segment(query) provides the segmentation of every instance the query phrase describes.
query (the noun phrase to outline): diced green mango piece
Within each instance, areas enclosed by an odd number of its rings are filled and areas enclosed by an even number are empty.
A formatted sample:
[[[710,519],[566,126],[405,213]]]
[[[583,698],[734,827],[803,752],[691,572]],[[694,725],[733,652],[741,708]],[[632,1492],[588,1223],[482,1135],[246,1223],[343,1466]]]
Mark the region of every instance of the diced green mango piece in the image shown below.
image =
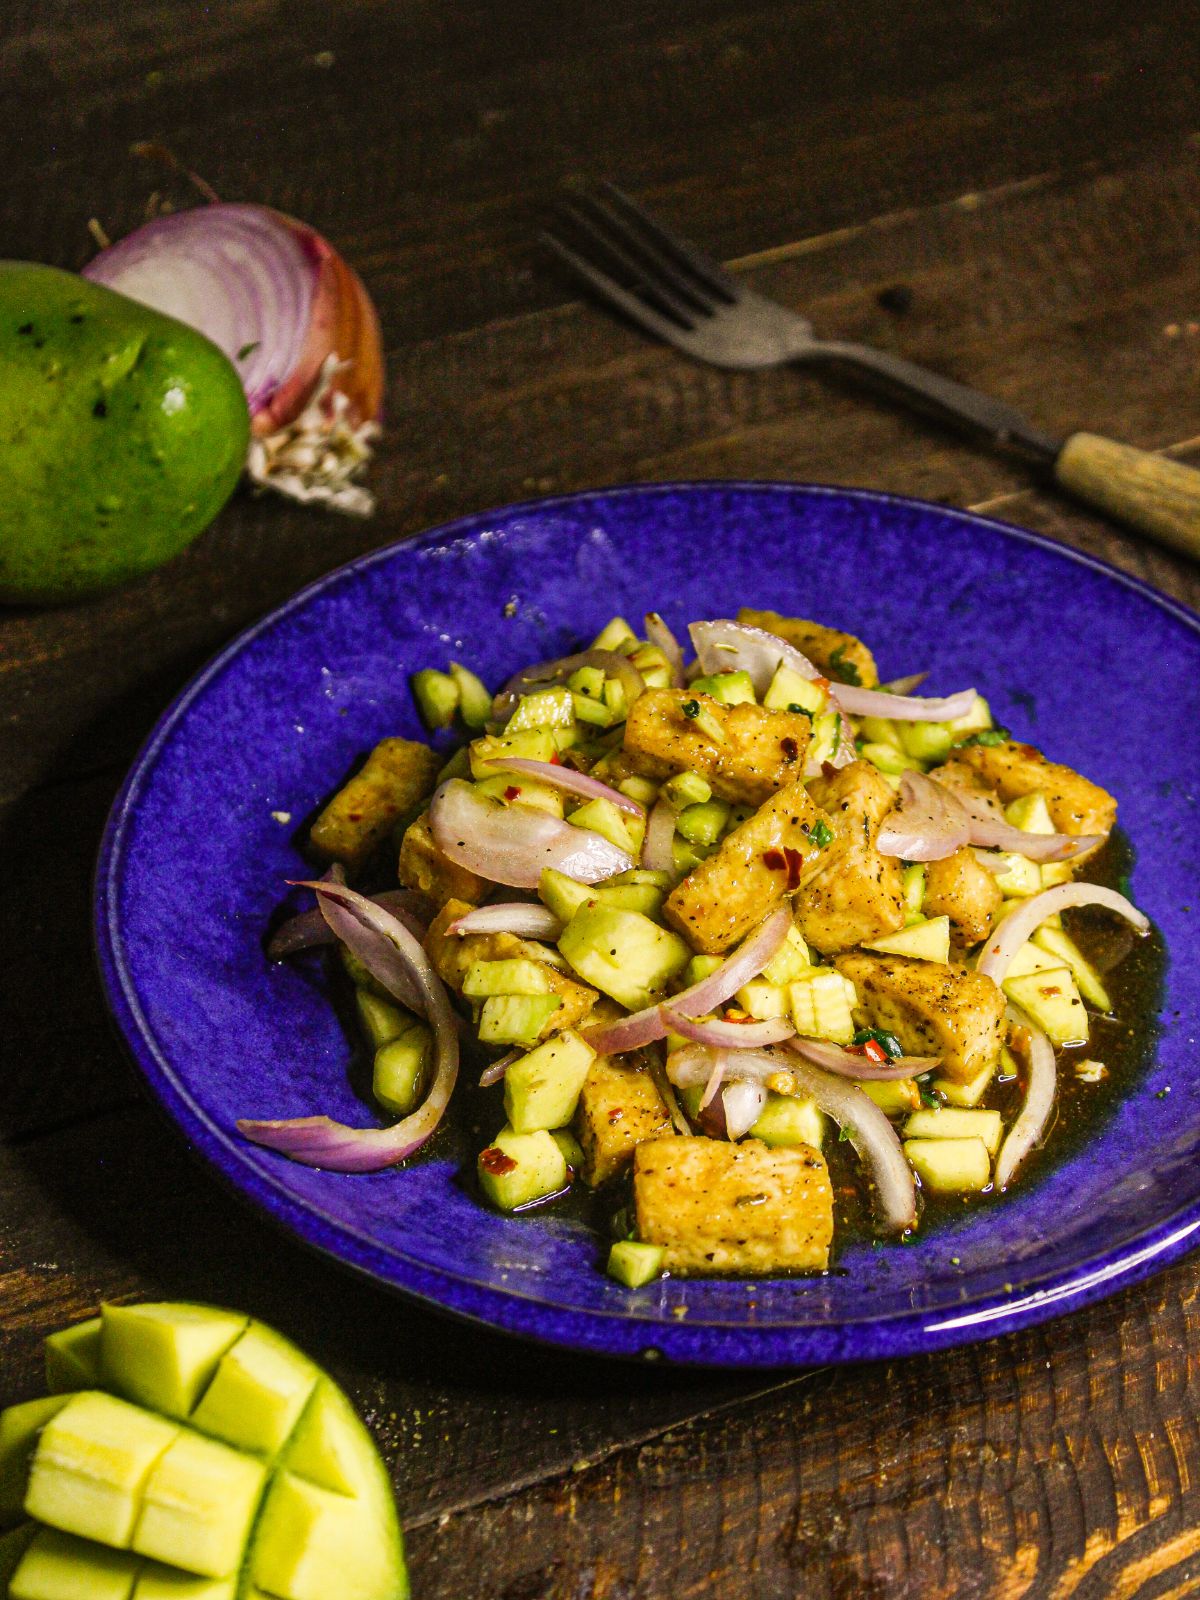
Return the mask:
[[[450,661],[449,671],[458,691],[459,709],[464,722],[470,729],[482,729],[490,718],[493,697],[477,675],[459,663]]]
[[[601,667],[584,665],[571,674],[567,681],[568,688],[578,695],[598,701],[603,695],[605,675]]]
[[[337,955],[345,973],[357,990],[362,990],[389,1004],[395,1004],[389,993],[360,960],[347,946],[339,942],[337,946]]]
[[[204,1306],[172,1303],[145,1303],[130,1305],[106,1305],[102,1308],[101,1367],[104,1384],[130,1401],[167,1416],[186,1420],[215,1372],[220,1359],[246,1329],[249,1317]]]
[[[820,1149],[823,1139],[825,1119],[813,1100],[769,1093],[766,1104],[748,1133],[751,1138],[756,1138],[773,1147],[791,1147],[804,1144]]]
[[[544,994],[552,992],[545,964],[524,958],[474,961],[468,969],[463,980],[462,992],[465,997],[482,999],[492,995],[521,995]]]
[[[621,780],[617,787],[620,792],[648,809],[658,799],[659,786],[650,780],[636,775],[632,775]]]
[[[360,1023],[371,1046],[375,1049],[404,1033],[413,1020],[411,1014],[389,1001],[385,1001],[366,989],[356,988],[355,1001]]]
[[[22,1519],[31,1459],[42,1427],[69,1402],[69,1394],[58,1394],[11,1406],[0,1412],[0,1527],[8,1527]]]
[[[561,997],[554,994],[510,995],[490,996],[484,1000],[477,1026],[477,1035],[481,1042],[489,1044],[505,1044],[531,1047],[536,1043],[552,1017],[562,1004]]]
[[[100,1380],[100,1349],[101,1319],[97,1316],[49,1335],[45,1341],[46,1383],[51,1394],[96,1387]]]
[[[380,1105],[393,1115],[406,1116],[420,1101],[433,1059],[433,1034],[428,1025],[416,1019],[411,1019],[403,1033],[381,1045],[375,1053],[372,1069],[372,1093]]]
[[[11,1578],[7,1592],[11,1600],[129,1600],[141,1563],[139,1558],[125,1551],[111,1549],[47,1527],[36,1533]]]
[[[506,1126],[479,1156],[477,1166],[478,1180],[485,1197],[501,1211],[514,1211],[560,1191],[568,1185],[567,1164],[560,1148],[549,1131],[543,1130],[521,1134]]]
[[[117,1548],[128,1547],[136,1520],[142,1488],[154,1464],[179,1433],[178,1426],[125,1401],[95,1390],[73,1394],[64,1407],[44,1426],[33,1454],[25,1503],[26,1513],[39,1522]]]
[[[623,812],[609,800],[599,798],[589,801],[572,812],[568,819],[571,824],[597,833],[619,848],[635,856],[640,837],[636,819]]]
[[[648,643],[639,643],[636,649],[630,652],[629,659],[639,672],[648,687],[669,687],[673,680],[673,670],[666,656],[658,647]]]
[[[190,1419],[193,1426],[235,1447],[271,1457],[280,1449],[299,1417],[318,1378],[318,1369],[295,1346],[261,1323],[254,1322],[220,1360],[215,1376]]]
[[[563,686],[535,691],[521,698],[505,726],[505,735],[509,736],[524,730],[534,728],[570,727],[576,718],[571,691]]]
[[[266,1592],[283,1600],[373,1600],[377,1597],[402,1595],[405,1591],[395,1569],[395,1553],[381,1533],[369,1507],[360,1500],[333,1493],[285,1470],[271,1483],[250,1556],[253,1581]]]
[[[692,953],[684,940],[640,913],[599,905],[585,905],[577,911],[560,934],[559,949],[579,975],[632,1011],[643,1008],[686,966]]]
[[[432,669],[423,669],[411,675],[410,686],[420,714],[427,728],[434,730],[446,727],[452,723],[459,704],[459,688],[451,675]]]
[[[548,763],[553,761],[558,749],[552,730],[542,727],[525,729],[512,734],[485,736],[475,739],[469,747],[469,758],[472,777],[478,779],[492,776],[503,770],[503,761],[510,758],[529,759]]]
[[[922,864],[912,863],[903,870],[902,879],[902,888],[907,915],[919,916],[924,898],[926,883],[926,869]]]
[[[590,649],[619,651],[623,644],[637,645],[639,641],[629,624],[624,618],[618,615],[610,620],[592,642]]]
[[[617,908],[638,911],[657,920],[661,911],[665,895],[663,890],[649,884],[635,884],[605,883],[591,890],[592,896],[598,903]]]
[[[922,762],[937,762],[943,760],[950,750],[954,741],[952,733],[942,724],[934,722],[903,721],[896,725],[902,748],[911,757]]]
[[[917,1109],[921,1102],[920,1091],[914,1078],[890,1080],[860,1080],[855,1085],[864,1093],[888,1116],[900,1115]]]
[[[907,771],[924,771],[923,763],[899,749],[883,743],[867,742],[860,747],[860,755],[885,775],[898,776]]]
[[[1002,984],[1004,991],[1047,1035],[1055,1047],[1087,1042],[1089,1035],[1088,1016],[1070,969],[1064,965],[1016,976],[1006,976]]]
[[[736,1004],[754,1020],[765,1020],[788,1016],[790,1008],[790,999],[787,986],[775,984],[763,979],[756,979],[749,982],[736,992]]]
[[[824,711],[827,701],[826,692],[818,683],[803,677],[791,667],[781,664],[777,668],[770,684],[763,697],[762,703],[767,709],[784,710],[796,708],[814,715]]]
[[[996,881],[1003,895],[1008,898],[1023,897],[1039,893],[1042,887],[1042,875],[1038,864],[1021,853],[1010,852],[996,852],[999,862],[1004,866],[1004,871],[996,874]]]
[[[594,897],[594,891],[588,885],[582,884],[551,867],[541,871],[538,887],[539,899],[565,924],[582,905]]]
[[[1035,790],[1012,801],[1005,808],[1005,819],[1012,826],[1027,832],[1038,834],[1051,834],[1056,831],[1045,794],[1040,790]]]
[[[574,716],[578,722],[591,727],[606,728],[614,726],[622,718],[603,696],[597,698],[575,693],[572,697]]]
[[[995,1075],[997,1062],[987,1063],[972,1079],[960,1084],[947,1077],[939,1076],[931,1080],[931,1088],[952,1106],[969,1108],[977,1106]]]
[[[1050,958],[1071,968],[1079,990],[1085,1000],[1102,1012],[1112,1012],[1112,1002],[1099,973],[1065,931],[1043,923],[1032,936],[1033,943],[1045,951]]]
[[[1074,875],[1074,864],[1070,859],[1056,862],[1045,862],[1040,864],[1040,882],[1043,889],[1051,887],[1061,883],[1071,881]]]
[[[981,1139],[990,1155],[995,1157],[1004,1131],[1000,1111],[987,1109],[926,1108],[915,1111],[906,1121],[902,1136],[907,1139]]]
[[[518,772],[501,772],[492,777],[479,780],[475,785],[477,793],[507,804],[532,807],[562,818],[564,810],[564,794],[548,785]]]
[[[876,743],[891,747],[898,752],[903,750],[896,722],[887,718],[872,716],[866,716],[857,720],[861,739],[866,743]]]
[[[203,1576],[219,1578],[234,1574],[238,1570],[267,1476],[266,1466],[258,1459],[186,1429],[181,1431],[152,1467],[141,1495],[141,1509],[132,1537],[132,1548],[141,1554]]]
[[[737,670],[697,678],[690,686],[694,691],[706,694],[723,704],[757,703],[752,679],[747,671]]]
[[[1030,940],[1016,950],[1009,964],[1007,975],[1013,977],[1033,972],[1054,968],[1063,964],[1061,958],[1056,958]]]
[[[684,987],[692,987],[710,976],[724,964],[724,956],[698,954],[690,958],[683,975]]]
[[[789,1003],[796,1032],[804,1036],[826,1038],[845,1045],[852,1042],[855,1029],[852,1008],[857,998],[852,984],[833,968],[818,969],[788,985]]]
[[[133,1592],[133,1600],[239,1600],[239,1580],[236,1576],[216,1579],[197,1575],[154,1562],[147,1562],[138,1575]]]
[[[681,706],[684,715],[688,717],[695,729],[716,745],[724,745],[727,741],[727,735],[722,721],[717,716],[710,705],[698,696],[684,701]]]
[[[712,793],[711,785],[699,774],[689,770],[671,777],[662,787],[661,794],[675,810],[681,810],[687,806],[704,803],[711,799]]]
[[[549,1130],[565,1161],[569,1177],[573,1177],[582,1170],[585,1158],[581,1144],[569,1128],[561,1127]]]
[[[634,868],[605,881],[604,887],[632,884],[648,885],[664,890],[670,889],[674,881],[673,875],[668,872]]]
[[[713,846],[721,836],[730,815],[730,805],[721,799],[713,799],[706,802],[686,807],[677,817],[676,826],[680,835],[693,844]]]
[[[843,736],[840,716],[832,711],[813,716],[812,739],[807,755],[807,761],[813,766],[833,761],[840,751]]]
[[[942,1139],[921,1138],[905,1140],[903,1146],[905,1155],[924,1186],[937,1193],[955,1193],[976,1192],[987,1187],[991,1179],[991,1160],[985,1145],[980,1138]]]
[[[637,1289],[661,1276],[666,1252],[664,1247],[625,1239],[611,1245],[606,1268],[608,1275],[630,1289]]]
[[[976,693],[973,704],[963,716],[943,724],[954,736],[957,741],[977,732],[989,729],[993,726],[993,721],[988,703],[984,697]]]
[[[948,964],[950,957],[950,936],[948,915],[915,922],[897,932],[864,944],[863,948],[891,954]]]
[[[763,968],[760,978],[769,984],[785,985],[803,976],[813,965],[809,949],[796,924],[790,924],[784,939],[779,948]]]
[[[672,841],[672,858],[676,876],[682,876],[689,872],[711,853],[708,848],[697,846],[685,841],[676,834]]]
[[[548,1040],[509,1066],[504,1079],[504,1105],[509,1124],[516,1133],[522,1134],[562,1127],[570,1122],[595,1052],[575,1031],[569,1030]]]

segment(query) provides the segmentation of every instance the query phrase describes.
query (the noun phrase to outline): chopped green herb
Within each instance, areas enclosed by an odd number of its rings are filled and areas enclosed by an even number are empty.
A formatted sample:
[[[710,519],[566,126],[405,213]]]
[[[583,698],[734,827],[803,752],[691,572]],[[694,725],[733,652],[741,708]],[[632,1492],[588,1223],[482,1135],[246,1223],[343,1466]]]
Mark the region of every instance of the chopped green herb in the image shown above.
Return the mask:
[[[849,1142],[852,1138],[852,1130],[848,1124],[843,1124],[839,1129],[839,1142]]]
[[[808,718],[811,723],[814,714],[806,708],[796,703],[789,703],[787,708],[790,713],[801,714]]]
[[[810,836],[815,845],[819,848],[826,848],[834,837],[832,830],[824,820],[820,818],[812,828]]]
[[[965,748],[973,746],[993,747],[1010,741],[1012,736],[1010,730],[1004,727],[997,727],[982,730],[961,741],[958,748]]]
[[[861,686],[861,677],[855,662],[845,659],[847,645],[841,644],[833,651],[829,659],[829,674],[842,682],[854,686]]]
[[[1169,1086],[1165,1086],[1165,1087],[1156,1092],[1156,1098],[1162,1100],[1169,1096],[1171,1091]]]
[[[689,700],[682,704],[681,708],[685,716],[693,719],[699,716],[701,709],[700,703],[696,700]]]
[[[1129,900],[1132,896],[1132,889],[1129,872],[1121,874],[1118,881],[1118,888],[1120,893]]]
[[[253,352],[259,348],[261,341],[255,340],[245,344],[237,351],[237,358],[239,361],[247,359]]]
[[[860,1028],[854,1034],[852,1044],[857,1047],[872,1042],[878,1044],[893,1061],[903,1057],[903,1049],[897,1037],[892,1032],[875,1028]]]

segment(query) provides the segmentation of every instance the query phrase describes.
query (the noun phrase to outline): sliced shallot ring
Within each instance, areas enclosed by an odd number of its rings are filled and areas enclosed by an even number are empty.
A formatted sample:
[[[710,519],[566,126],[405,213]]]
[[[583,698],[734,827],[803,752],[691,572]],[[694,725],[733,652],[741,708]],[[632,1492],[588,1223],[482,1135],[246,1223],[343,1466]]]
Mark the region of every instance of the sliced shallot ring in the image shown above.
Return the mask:
[[[969,843],[970,820],[957,795],[922,773],[906,770],[902,776],[897,804],[886,816],[879,831],[876,848],[880,854],[915,862],[935,861],[948,858]]]
[[[643,867],[648,870],[668,872],[675,872],[673,846],[677,814],[666,799],[660,797],[650,811],[642,846],[641,858]]]
[[[562,930],[561,920],[545,906],[526,902],[502,902],[472,909],[449,925],[446,930],[447,935],[462,937],[472,934],[509,933],[522,938],[537,939],[557,939]]]
[[[353,1128],[322,1115],[280,1120],[238,1119],[238,1130],[253,1142],[278,1151],[303,1164],[343,1172],[376,1171],[404,1160],[428,1140],[441,1121],[457,1078],[459,1062],[458,1036],[447,992],[420,943],[397,918],[354,891],[333,883],[311,883],[335,930],[379,981],[401,1000],[405,999],[394,977],[402,970],[422,1012],[433,1029],[434,1069],[429,1091],[420,1106],[410,1115],[389,1128]]]
[[[658,648],[666,658],[670,666],[673,686],[678,687],[684,686],[686,679],[682,650],[674,634],[658,612],[650,612],[645,615],[644,622],[645,635],[648,642]]]
[[[293,916],[277,928],[265,948],[266,959],[275,962],[306,949],[336,943],[336,937],[322,911],[318,907]],[[423,939],[427,930],[426,922],[414,913],[412,906],[425,898],[411,891],[402,889],[386,891],[368,898],[395,916],[417,937]]]
[[[1054,886],[1028,898],[1006,917],[989,939],[980,955],[976,970],[999,985],[1003,982],[1013,958],[1037,927],[1050,916],[1065,909],[1094,905],[1110,910],[1121,916],[1143,935],[1150,929],[1149,919],[1125,897],[1112,889],[1086,882],[1073,882]]]
[[[1047,834],[1033,833],[1014,827],[997,815],[984,797],[974,795],[970,789],[955,789],[954,798],[968,819],[970,845],[982,848],[993,848],[1019,853],[1036,862],[1056,862],[1070,859],[1102,843],[1105,836],[1079,836],[1055,832]],[[946,794],[952,792],[939,785]]]
[[[881,690],[867,689],[838,682],[831,687],[831,692],[845,711],[855,716],[874,716],[903,721],[947,722],[965,716],[974,705],[977,694],[973,687],[946,697],[921,697],[892,694]]]
[[[1057,1069],[1053,1047],[1047,1035],[1022,1012],[1010,1005],[1009,1012],[1029,1034],[1028,1084],[1024,1102],[1001,1147],[996,1160],[993,1182],[997,1191],[1005,1188],[1022,1162],[1041,1139],[1049,1119],[1056,1091]]]
[[[518,1049],[514,1049],[507,1052],[486,1068],[481,1075],[479,1081],[479,1087],[489,1087],[502,1080],[506,1073],[509,1066],[521,1056],[523,1052]]]
[[[527,667],[511,677],[495,697],[492,707],[492,718],[505,721],[521,697],[538,689],[550,687],[563,683],[576,671],[585,666],[598,666],[605,674],[620,681],[625,691],[627,707],[646,689],[644,679],[627,657],[615,651],[591,649]]]
[[[461,779],[449,779],[439,787],[430,805],[429,820],[435,843],[448,858],[489,881],[519,888],[536,888],[542,870],[550,866],[581,883],[592,884],[633,868],[633,858],[596,832],[577,826],[532,807],[509,807],[480,795]]]
[[[767,1102],[768,1092],[764,1085],[747,1079],[730,1081],[722,1088],[721,1095],[727,1139],[734,1143],[748,1133],[758,1119]]]
[[[844,1079],[804,1062],[789,1064],[798,1091],[814,1100],[821,1111],[829,1115],[847,1136],[874,1183],[878,1216],[884,1227],[901,1233],[910,1229],[916,1224],[916,1189],[913,1175],[896,1134],[884,1112],[860,1089]]]
[[[854,1080],[891,1081],[919,1076],[929,1072],[941,1065],[941,1057],[899,1057],[882,1064],[863,1054],[845,1048],[831,1041],[795,1035],[787,1041],[788,1047],[811,1063],[835,1074]]]
[[[725,1077],[728,1064],[725,1052],[719,1048],[713,1050],[710,1071],[697,1109],[698,1113],[703,1113],[714,1098]]]
[[[776,1018],[745,1022],[711,1019],[705,1020],[693,1019],[679,1012],[673,1003],[662,1006],[662,1013],[669,1030],[691,1041],[733,1051],[768,1046],[791,1038],[795,1031],[791,1023],[783,1018]]]
[[[639,818],[645,816],[645,807],[635,800],[600,780],[560,764],[510,756],[489,762],[490,766],[528,776],[557,789],[583,797],[606,800],[621,810]]]

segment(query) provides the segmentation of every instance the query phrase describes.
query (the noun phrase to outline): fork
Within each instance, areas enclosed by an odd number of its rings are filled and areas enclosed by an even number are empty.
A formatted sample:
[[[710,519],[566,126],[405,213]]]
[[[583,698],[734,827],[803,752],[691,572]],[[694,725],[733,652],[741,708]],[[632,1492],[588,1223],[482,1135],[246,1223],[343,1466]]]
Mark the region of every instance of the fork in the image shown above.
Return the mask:
[[[720,367],[749,370],[791,363],[830,364],[865,379],[916,408],[963,426],[1047,470],[1062,489],[1135,529],[1194,557],[1200,557],[1200,470],[1092,433],[1078,431],[1062,441],[1038,429],[1013,407],[886,351],[857,343],[816,338],[806,318],[751,289],[691,243],[666,228],[617,187],[605,182],[595,191],[571,188],[560,202],[558,231],[542,233],[542,240],[572,272],[606,302],[646,331],[698,360]]]

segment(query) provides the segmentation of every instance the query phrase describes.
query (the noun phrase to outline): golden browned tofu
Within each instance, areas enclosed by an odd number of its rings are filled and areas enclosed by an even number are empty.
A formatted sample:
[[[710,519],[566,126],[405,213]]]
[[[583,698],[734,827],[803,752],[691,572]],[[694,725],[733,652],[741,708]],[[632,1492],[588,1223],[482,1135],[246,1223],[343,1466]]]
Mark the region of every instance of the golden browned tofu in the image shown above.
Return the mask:
[[[1031,745],[1011,741],[992,746],[973,746],[957,750],[944,767],[935,770],[934,776],[940,779],[964,771],[972,773],[979,783],[996,792],[1005,804],[1038,790],[1044,792],[1053,823],[1059,832],[1076,836],[1088,834],[1108,835],[1116,822],[1117,802],[1107,791],[1063,764],[1051,762]]]
[[[844,950],[899,930],[904,924],[902,869],[897,858],[881,855],[876,848],[880,825],[895,803],[895,792],[870,762],[855,761],[827,777],[818,777],[809,786],[810,795],[827,817],[835,838],[822,852],[814,872],[794,899],[796,923],[807,941],[823,954]]]
[[[681,1276],[721,1273],[759,1274],[826,1269],[833,1228],[833,1195],[826,1162],[818,1150],[806,1145],[773,1149],[755,1139],[736,1144],[700,1137],[676,1137],[638,1146],[634,1162],[634,1189],[638,1234],[644,1242],[665,1247],[664,1268]]]
[[[459,936],[446,933],[449,926],[473,908],[465,902],[451,899],[430,925],[425,940],[425,948],[437,973],[449,987],[460,993],[467,972],[474,962],[519,959],[533,960],[543,967],[548,990],[560,997],[560,1004],[539,1033],[539,1039],[578,1026],[592,1011],[598,997],[597,992],[564,972],[548,958],[557,954],[538,943],[504,932]]]
[[[815,870],[822,852],[812,836],[818,822],[825,820],[800,779],[776,793],[723,840],[716,852],[698,865],[671,892],[664,905],[665,918],[702,953],[722,953],[745,937],[785,896],[800,887]]]
[[[940,1056],[945,1077],[964,1084],[998,1061],[1005,1030],[1005,998],[992,980],[963,966],[859,951],[835,956],[833,963],[856,986],[863,1023],[895,1033],[906,1055]]]
[[[977,859],[970,847],[964,847],[947,858],[927,863],[923,912],[927,917],[948,916],[954,941],[966,949],[989,936],[1003,897],[997,879]]]
[[[650,1073],[632,1056],[617,1058],[600,1055],[591,1063],[579,1099],[573,1125],[585,1156],[584,1180],[593,1189],[614,1176],[632,1160],[635,1150],[646,1141],[674,1135],[668,1109]]]
[[[763,629],[790,643],[834,681],[856,682],[863,687],[876,687],[879,681],[875,661],[869,648],[854,635],[805,619],[785,617],[773,611],[742,607],[736,619],[746,625]]]
[[[385,838],[395,823],[417,806],[431,793],[441,762],[438,756],[428,745],[399,738],[388,738],[378,743],[359,772],[344,785],[325,807],[311,829],[310,844],[326,859],[340,861],[352,870],[361,867]]]
[[[768,710],[752,702],[727,706],[707,696],[685,689],[651,689],[639,696],[630,710],[624,733],[624,756],[636,772],[659,781],[687,769],[704,775],[716,795],[735,804],[758,805],[802,772],[811,733],[811,720],[799,713]],[[689,704],[701,704],[722,728],[724,741],[711,739],[682,708]]]
[[[478,904],[493,887],[489,882],[449,859],[435,842],[426,813],[422,813],[406,830],[401,845],[398,870],[400,882],[408,888],[419,890],[439,907],[452,899]]]

